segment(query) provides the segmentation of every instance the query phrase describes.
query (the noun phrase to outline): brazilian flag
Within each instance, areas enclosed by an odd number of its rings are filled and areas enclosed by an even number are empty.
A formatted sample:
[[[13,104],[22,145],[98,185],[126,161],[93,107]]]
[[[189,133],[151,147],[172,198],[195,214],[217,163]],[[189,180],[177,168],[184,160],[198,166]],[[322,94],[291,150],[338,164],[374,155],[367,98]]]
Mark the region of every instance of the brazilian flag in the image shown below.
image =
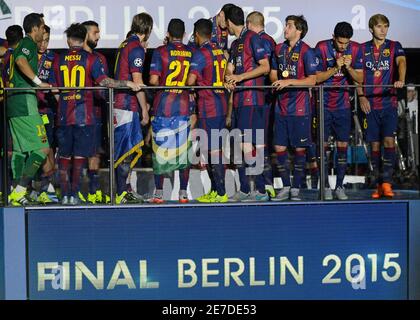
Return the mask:
[[[192,144],[189,136],[191,127],[189,116],[176,116],[172,117],[156,117],[152,119],[152,132],[153,140],[152,144],[153,150],[153,168],[155,174],[163,174],[172,172],[176,170],[181,170],[186,168],[190,165],[188,155]]]

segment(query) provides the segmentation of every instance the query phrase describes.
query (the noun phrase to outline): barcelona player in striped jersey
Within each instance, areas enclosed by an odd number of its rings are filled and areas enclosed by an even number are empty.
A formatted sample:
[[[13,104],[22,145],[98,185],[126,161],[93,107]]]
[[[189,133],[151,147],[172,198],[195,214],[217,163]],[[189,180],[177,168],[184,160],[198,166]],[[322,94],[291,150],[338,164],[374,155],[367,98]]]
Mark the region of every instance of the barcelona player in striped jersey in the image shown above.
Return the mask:
[[[127,180],[132,169],[142,154],[141,148],[144,142],[140,125],[146,125],[149,121],[149,113],[145,92],[141,91],[136,93],[125,90],[120,90],[115,94],[114,115],[115,162],[117,185],[117,196],[116,200],[117,204],[132,203],[137,203],[143,201],[127,188]],[[139,13],[133,17],[131,28],[129,35],[122,43],[118,49],[114,73],[116,79],[127,81],[128,79],[139,85],[144,85],[142,76],[143,72],[147,42],[151,33],[153,25],[153,19],[148,13]]]
[[[76,205],[80,203],[79,196],[81,176],[88,158],[96,153],[96,144],[91,142],[95,137],[95,111],[93,99],[93,92],[89,90],[66,90],[60,92],[56,123],[59,155],[60,184],[61,188],[63,205]],[[67,40],[70,48],[56,57],[53,63],[53,71],[50,75],[50,82],[53,86],[64,87],[91,87],[95,82],[102,86],[115,87],[124,87],[128,86],[133,90],[140,90],[140,86],[131,81],[118,81],[110,78],[105,74],[103,66],[98,57],[84,50],[83,45],[87,35],[87,30],[82,24],[74,23],[66,30]]]
[[[232,126],[240,130],[243,137],[243,142],[241,146],[245,161],[238,165],[238,170],[240,182],[240,190],[234,196],[235,201],[267,201],[269,197],[265,190],[265,182],[263,174],[263,163],[257,159],[263,158],[265,148],[269,109],[266,105],[264,89],[240,89],[244,86],[250,87],[264,85],[264,75],[268,73],[270,69],[268,54],[265,50],[264,45],[259,35],[245,27],[244,12],[240,7],[235,6],[228,11],[226,16],[229,33],[236,36],[236,40],[232,43],[225,84],[226,89],[235,89],[233,96],[234,122]],[[251,194],[249,177],[251,172],[255,175],[256,191]],[[259,136],[261,129],[264,134]]]
[[[392,189],[392,176],[396,157],[395,146],[395,136],[397,128],[397,88],[401,88],[404,86],[407,67],[404,50],[399,42],[390,40],[386,38],[390,24],[388,18],[381,14],[376,14],[369,19],[369,29],[373,37],[373,39],[361,45],[363,57],[364,85],[372,85],[368,87],[358,90],[359,94],[360,108],[365,113],[366,121],[366,140],[371,143],[371,159],[377,186],[376,190],[372,193],[372,198],[377,199],[382,196],[389,197],[393,197],[394,193]],[[380,175],[381,153],[381,142],[384,148],[382,166],[382,176]],[[394,88],[389,88],[381,87],[381,85],[390,85]],[[376,84],[376,88],[371,86]]]
[[[153,107],[152,133],[153,141],[153,165],[156,191],[151,202],[158,203],[163,203],[163,175],[179,170],[180,187],[179,196],[179,203],[188,203],[187,189],[189,177],[188,150],[188,136],[190,125],[190,117],[193,105],[190,101],[189,92],[185,90],[168,89],[157,91],[154,98]],[[179,19],[171,19],[168,25],[167,44],[156,48],[153,53],[150,71],[150,84],[156,86],[185,86],[192,59],[192,49],[188,46],[183,44],[182,40],[185,34],[185,23]]]
[[[333,86],[344,86],[363,82],[362,58],[359,44],[350,40],[353,35],[353,27],[347,22],[340,22],[335,27],[332,39],[321,41],[316,45],[316,54],[320,61],[319,68],[317,72],[317,83]],[[328,137],[333,133],[336,140],[337,146],[337,178],[335,192],[336,197],[340,200],[346,200],[348,198],[344,191],[343,182],[347,165],[347,147],[350,136],[351,122],[350,89],[342,88],[338,89],[324,88],[324,95],[325,116],[324,123],[325,132],[324,141],[328,142]],[[326,179],[325,200],[333,200],[333,195],[328,182],[328,175],[326,175]],[[325,172],[328,172],[328,161],[326,161],[326,168]]]
[[[278,164],[278,170],[282,179],[283,187],[274,200],[280,201],[290,199],[296,201],[301,200],[299,195],[300,191],[301,181],[304,175],[306,155],[306,148],[311,145],[311,99],[308,89],[288,88],[294,86],[313,86],[316,82],[316,72],[318,65],[318,61],[313,50],[302,40],[308,31],[307,23],[303,16],[290,15],[286,19],[286,25],[284,32],[285,42],[277,45],[272,60],[270,78],[278,92],[274,131],[274,141]],[[286,163],[288,155],[288,147],[295,148],[293,183],[291,189],[290,170]]]
[[[216,44],[219,48],[223,50],[226,56],[228,56],[228,32],[226,24],[226,12],[236,5],[229,3],[223,6],[217,15],[208,20],[212,22],[212,30],[210,42]],[[188,43],[189,46],[193,47],[197,46],[195,39],[195,34],[193,33]]]
[[[225,127],[227,107],[227,95],[224,89],[218,90],[198,90],[198,127],[206,131],[208,140],[207,146],[201,146],[210,153],[210,169],[214,178],[214,190],[210,190],[208,194],[197,199],[199,202],[227,202],[228,198],[225,187],[225,169],[223,159],[221,140],[220,134]],[[223,87],[223,81],[227,63],[223,50],[214,43],[210,42],[211,32],[211,21],[204,19],[200,19],[194,25],[194,36],[198,49],[194,51],[189,76],[188,74],[187,85],[191,85]]]
[[[266,148],[264,163],[264,175],[266,186],[266,190],[269,194],[271,198],[275,197],[275,191],[273,185],[273,179],[271,163],[270,159],[270,155],[272,152],[272,136],[271,132],[269,128],[272,128],[274,120],[274,111],[273,104],[275,100],[271,90],[266,90],[265,98],[267,107],[269,107],[269,115]],[[253,11],[247,16],[246,21],[246,25],[248,29],[255,32],[260,36],[265,49],[269,57],[271,63],[271,57],[274,52],[276,44],[273,38],[265,32],[265,22],[264,17],[262,13],[257,11]],[[268,74],[265,78],[265,85],[270,85],[271,83]]]
[[[101,154],[105,152],[102,147],[102,133],[103,115],[105,115],[107,108],[107,92],[104,91],[94,90],[94,98],[96,121],[95,128],[95,141],[97,145],[96,149],[97,153],[88,159],[88,172],[89,182],[87,199],[80,193],[79,197],[88,202],[93,204],[107,202],[109,197],[103,194],[100,188],[98,171],[99,169]],[[104,55],[98,51],[94,50],[97,46],[100,38],[100,31],[98,23],[90,20],[82,23],[82,25],[86,27],[87,31],[87,37],[83,47],[87,51],[96,55],[99,59],[104,69],[105,74],[109,75],[108,63]]]

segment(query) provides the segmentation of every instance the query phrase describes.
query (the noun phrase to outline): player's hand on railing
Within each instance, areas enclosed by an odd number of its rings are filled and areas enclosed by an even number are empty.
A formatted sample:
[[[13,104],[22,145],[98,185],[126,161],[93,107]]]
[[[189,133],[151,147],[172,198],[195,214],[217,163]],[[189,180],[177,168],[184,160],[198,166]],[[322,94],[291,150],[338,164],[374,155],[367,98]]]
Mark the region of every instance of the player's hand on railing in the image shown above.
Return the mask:
[[[50,88],[53,86],[51,84],[43,82],[42,81],[39,85],[40,88]]]
[[[144,126],[148,124],[149,122],[149,114],[147,110],[142,110],[142,116],[141,125]]]
[[[234,85],[238,83],[243,81],[243,79],[242,75],[237,75],[233,74],[231,75],[226,75],[225,80],[228,84],[232,84]]]
[[[370,113],[371,109],[369,101],[366,97],[359,97],[360,107],[362,111],[366,114]]]
[[[403,82],[405,81],[396,81],[394,84],[394,88],[403,88],[405,83]]]
[[[236,86],[235,84],[227,83],[229,82],[224,82],[224,87],[230,92],[234,90]]]
[[[278,80],[274,82],[273,81],[272,86],[276,88],[276,90],[281,90],[286,87],[291,85],[291,84],[290,80]]]
[[[137,91],[141,90],[141,88],[145,86],[144,84],[136,83],[132,81],[127,81],[127,86],[133,91]]]

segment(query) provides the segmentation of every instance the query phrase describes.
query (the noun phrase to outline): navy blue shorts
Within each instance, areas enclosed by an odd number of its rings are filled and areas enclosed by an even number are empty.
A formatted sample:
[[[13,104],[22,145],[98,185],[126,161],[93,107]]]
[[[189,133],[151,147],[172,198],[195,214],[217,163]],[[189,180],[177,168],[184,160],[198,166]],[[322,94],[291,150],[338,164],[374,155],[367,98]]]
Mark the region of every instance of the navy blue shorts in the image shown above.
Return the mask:
[[[274,133],[274,144],[278,146],[288,146],[296,148],[304,148],[308,147],[312,144],[311,133],[311,116],[283,116],[276,112],[275,118]]]
[[[52,113],[40,113],[41,117],[45,117],[43,116],[46,115],[48,119],[48,123],[45,123],[44,118],[43,119],[47,137],[50,147],[53,148],[55,147],[55,127],[54,122],[55,124],[54,114]]]
[[[102,147],[102,124],[101,122],[97,122],[94,126],[95,126],[95,133],[96,151],[98,153],[105,153],[102,151],[104,151]]]
[[[223,141],[221,135],[212,135],[212,130],[221,130],[226,128],[226,116],[217,116],[219,117],[205,118],[198,118],[198,127],[201,129],[206,131],[208,139],[208,150],[218,150],[222,149],[223,145],[222,146]],[[228,131],[224,130],[226,133]]]
[[[367,142],[377,142],[381,141],[386,137],[394,137],[397,129],[398,119],[397,109],[391,107],[386,109],[378,110],[371,110],[370,114],[365,115],[366,119],[366,123],[363,124],[368,126],[365,131],[366,137]]]
[[[74,156],[79,157],[84,157],[86,158],[94,156],[96,153],[96,144],[94,143],[95,135],[95,125],[81,126],[75,126],[61,126],[57,128],[57,136],[59,151],[59,155],[63,157],[70,157]]]
[[[317,160],[317,145],[315,143],[311,143],[311,145],[307,147],[306,154],[306,161],[309,162],[313,162]]]
[[[328,141],[328,138],[331,134],[335,137],[336,141],[344,142],[348,142],[350,137],[351,127],[351,116],[352,114],[350,108],[345,110],[341,110],[333,111],[325,110],[324,117],[324,141]]]
[[[260,145],[266,143],[267,139],[267,135],[268,125],[270,110],[270,106],[258,106],[256,107],[240,107],[234,109],[235,116],[234,123],[232,121],[232,127],[240,130],[244,136],[244,141],[247,142],[249,138],[245,138],[246,134],[248,133],[250,128],[252,131],[252,143]],[[257,130],[263,130],[262,134],[263,141],[260,140],[260,135],[257,142]],[[244,130],[248,129],[247,131]]]

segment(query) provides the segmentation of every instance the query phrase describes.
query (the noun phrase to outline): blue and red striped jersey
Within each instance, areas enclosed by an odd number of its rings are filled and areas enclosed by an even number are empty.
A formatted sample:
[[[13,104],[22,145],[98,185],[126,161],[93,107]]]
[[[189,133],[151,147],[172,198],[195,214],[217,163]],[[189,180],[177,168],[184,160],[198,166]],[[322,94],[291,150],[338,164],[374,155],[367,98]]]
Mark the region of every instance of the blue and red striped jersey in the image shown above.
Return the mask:
[[[61,87],[91,87],[100,82],[107,77],[105,73],[102,65],[98,57],[84,50],[83,48],[78,47],[76,48],[71,48],[57,56],[53,63],[53,70],[55,71],[50,73],[50,78],[49,82],[54,86]],[[96,123],[95,111],[93,98],[94,94],[92,90],[67,90],[60,92],[60,95],[56,122],[58,126],[75,125],[92,125]]]
[[[50,50],[46,50],[43,54],[38,54],[38,67],[37,74],[40,80],[44,82],[49,82],[50,74],[53,70],[53,62],[56,56],[54,52]],[[51,113],[56,107],[56,102],[54,97],[51,91],[42,91],[38,90],[37,93],[38,104],[38,108],[39,112],[44,113]]]
[[[255,69],[259,66],[258,61],[269,58],[268,54],[264,48],[264,44],[260,36],[256,33],[246,28],[243,28],[238,39],[233,42],[231,48],[231,52],[229,60],[235,67],[234,74],[241,74]],[[265,94],[263,89],[237,89],[234,93],[233,107],[254,106],[265,106]],[[248,86],[250,87],[255,86],[263,86],[265,78],[263,75],[256,78],[250,79],[237,84],[237,87]]]
[[[133,81],[132,73],[143,73],[143,67],[145,59],[145,48],[141,45],[140,40],[137,35],[132,35],[123,42],[118,49],[115,66],[114,75],[115,79],[120,80],[126,80]],[[114,108],[135,112],[139,112],[139,103],[136,96],[136,92],[129,90],[118,90],[115,94],[115,101]]]
[[[376,48],[372,40],[362,44],[361,47],[363,58],[364,82],[365,85],[392,85],[398,78],[398,70],[396,62],[396,58],[400,56],[405,56],[404,50],[399,42],[386,39],[380,48]],[[372,109],[383,109],[391,107],[397,108],[397,91],[393,88],[371,87],[364,89],[364,94],[369,101]]]
[[[321,41],[316,45],[315,52],[320,61],[318,71],[323,72],[335,67],[337,59],[343,56],[348,57],[352,59],[351,67],[356,70],[363,70],[361,46],[356,42],[351,41],[344,52],[339,52],[335,49],[334,42],[331,38],[330,40]],[[349,109],[350,105],[350,89],[340,88],[342,89],[336,89],[324,88],[324,104],[327,109],[331,111]],[[354,83],[351,77],[344,67],[323,83],[324,85],[335,86],[342,86],[351,85]]]
[[[192,58],[192,50],[189,46],[185,45],[180,41],[174,41],[155,49],[153,53],[150,69],[150,75],[157,75],[159,78],[159,86],[185,86]],[[153,106],[153,114],[156,116],[167,117],[187,115],[191,115],[191,109],[192,105],[189,100],[189,94],[188,90],[167,89],[169,90],[160,90],[155,94]]]
[[[265,49],[268,54],[270,65],[272,56],[274,53],[276,45],[274,39],[263,30],[257,34],[261,35],[260,36],[262,40]],[[265,93],[265,95],[266,103],[271,106],[274,100],[274,96],[272,92],[272,90],[267,90],[266,88]],[[265,80],[264,84],[268,86],[272,84],[269,78],[269,74],[266,77],[265,75]]]
[[[8,43],[6,39],[0,38],[0,46],[7,48],[8,48]]]
[[[227,62],[223,50],[213,43],[206,42],[197,50],[193,54],[191,65],[190,73],[197,75],[197,85],[202,86],[214,86],[216,87],[223,86],[223,81],[227,64]],[[221,116],[225,116],[227,111],[227,96],[225,90],[198,90],[198,118],[209,118]]]
[[[211,43],[215,43],[220,49],[224,50],[228,50],[228,38],[229,34],[227,29],[222,29],[217,25],[216,16],[215,16],[210,19],[212,23],[212,26]],[[193,33],[189,40],[188,45],[194,48],[198,48],[195,42],[195,38]]]
[[[102,109],[107,107],[108,95],[108,91],[106,90],[95,90],[94,95],[95,116],[96,116],[98,122],[102,122]],[[108,77],[109,75],[109,70],[107,61],[105,56],[101,53],[97,51],[93,51],[93,54],[98,57],[103,67],[104,71],[104,72]]]
[[[292,49],[287,41],[279,44],[278,44],[273,55],[272,60],[271,69],[277,71],[278,75],[278,79],[303,79],[311,75],[316,75],[316,71],[318,67],[319,61],[315,54],[314,50],[309,47],[306,43],[301,40],[299,40]],[[277,105],[276,112],[280,112],[281,115],[290,115],[303,116],[310,115],[311,111],[311,106],[309,90],[300,88],[287,87],[278,92],[277,97]],[[282,75],[283,71],[287,71],[288,75],[287,78]]]
[[[3,57],[3,63],[1,71],[1,75],[4,87],[8,87],[9,86],[10,66],[10,58],[13,52],[13,48],[8,48],[5,53]]]

